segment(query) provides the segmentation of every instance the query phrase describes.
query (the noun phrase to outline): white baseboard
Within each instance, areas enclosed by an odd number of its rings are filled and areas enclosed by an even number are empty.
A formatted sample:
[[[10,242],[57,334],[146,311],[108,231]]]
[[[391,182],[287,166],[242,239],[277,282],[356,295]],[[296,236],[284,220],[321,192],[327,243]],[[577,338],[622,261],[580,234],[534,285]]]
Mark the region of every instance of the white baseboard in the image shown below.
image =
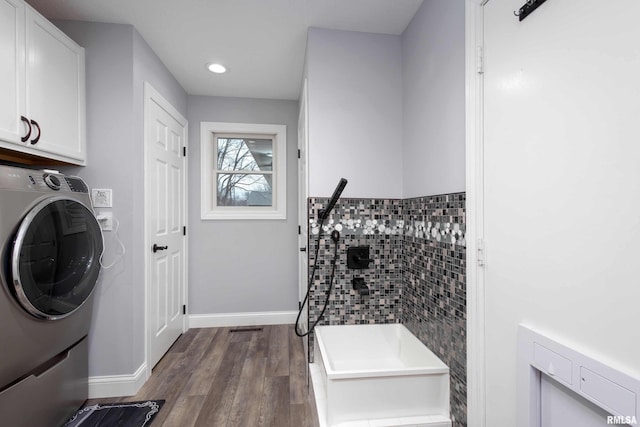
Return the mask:
[[[98,376],[89,378],[88,383],[89,387],[88,394],[88,398],[103,398],[114,397],[133,396],[137,393],[147,380],[147,374],[146,363],[143,363],[134,374],[128,375]]]
[[[234,326],[247,326],[266,325],[289,324],[294,324],[297,316],[297,311],[275,311],[273,312],[260,312],[238,313],[210,314],[195,314],[189,315],[189,328],[225,327]]]

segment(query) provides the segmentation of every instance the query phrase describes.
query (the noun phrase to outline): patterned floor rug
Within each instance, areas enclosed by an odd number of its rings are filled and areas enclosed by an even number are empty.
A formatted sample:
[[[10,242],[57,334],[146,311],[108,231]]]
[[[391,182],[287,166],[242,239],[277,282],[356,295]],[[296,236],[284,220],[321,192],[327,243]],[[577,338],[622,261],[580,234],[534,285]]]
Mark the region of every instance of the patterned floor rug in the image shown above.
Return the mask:
[[[97,404],[84,407],[77,412],[63,427],[148,427],[165,402],[164,400],[155,400],[153,401],[118,403]]]

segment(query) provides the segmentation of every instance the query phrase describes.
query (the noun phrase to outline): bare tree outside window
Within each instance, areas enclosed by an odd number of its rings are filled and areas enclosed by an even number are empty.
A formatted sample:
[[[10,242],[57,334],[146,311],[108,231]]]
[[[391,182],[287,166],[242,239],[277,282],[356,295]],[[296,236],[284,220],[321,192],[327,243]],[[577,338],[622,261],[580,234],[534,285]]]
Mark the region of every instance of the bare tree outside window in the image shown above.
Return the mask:
[[[272,195],[273,151],[273,140],[265,138],[235,137],[217,137],[217,167],[216,186],[217,192],[216,197],[218,206],[273,206]]]

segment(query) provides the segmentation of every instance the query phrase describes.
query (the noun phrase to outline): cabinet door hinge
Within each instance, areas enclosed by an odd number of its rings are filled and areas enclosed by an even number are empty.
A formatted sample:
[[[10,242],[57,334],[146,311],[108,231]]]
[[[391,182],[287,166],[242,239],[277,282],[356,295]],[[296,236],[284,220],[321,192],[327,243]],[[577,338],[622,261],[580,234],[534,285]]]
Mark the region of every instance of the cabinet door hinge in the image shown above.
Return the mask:
[[[298,233],[300,236],[301,232],[301,227],[302,226],[298,225]]]
[[[183,305],[183,315],[186,315],[186,305]]]
[[[186,236],[186,226],[183,226],[183,236]]]
[[[183,149],[183,157],[186,157],[186,146],[184,146]]]
[[[298,148],[297,153],[298,159],[301,159],[301,150],[299,149]]]

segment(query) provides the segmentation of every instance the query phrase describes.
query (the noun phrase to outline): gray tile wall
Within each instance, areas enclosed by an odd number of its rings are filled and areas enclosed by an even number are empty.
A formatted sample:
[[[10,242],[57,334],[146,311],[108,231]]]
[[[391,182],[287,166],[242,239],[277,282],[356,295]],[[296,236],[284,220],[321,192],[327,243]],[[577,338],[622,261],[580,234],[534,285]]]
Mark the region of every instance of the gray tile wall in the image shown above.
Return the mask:
[[[403,207],[404,218],[409,223],[423,223],[440,224],[440,229],[452,228],[451,224],[458,224],[457,229],[463,233],[455,233],[456,244],[443,238],[439,241],[430,233],[429,237],[405,234],[403,244],[403,280],[402,323],[450,367],[451,385],[451,416],[455,427],[466,426],[466,254],[464,243],[465,219],[465,192],[404,200]]]
[[[321,232],[317,223],[318,213],[329,201],[325,198],[311,198],[309,202],[309,242],[308,247],[310,274],[318,251],[318,270],[314,277],[309,305],[310,323],[315,322],[323,308],[329,286],[334,252],[334,244],[330,237],[332,230],[340,230],[340,237],[333,290],[330,295],[329,304],[319,325],[378,323],[400,323],[402,306],[402,231],[397,224],[401,218],[402,200],[356,199],[341,199],[334,209],[328,221]],[[347,248],[351,246],[366,246],[370,246],[370,257],[375,260],[368,269],[356,270],[347,269]],[[370,291],[370,296],[362,296],[352,288],[353,277],[363,277]],[[313,337],[310,336],[309,345],[311,358],[313,354]],[[318,236],[321,236],[319,251],[317,248]]]
[[[317,254],[318,268],[314,276],[309,308],[311,324],[317,319],[323,307],[329,286],[335,246],[330,237],[332,230],[339,230],[340,234],[334,284],[324,316],[319,324],[403,323],[440,358],[451,368],[451,415],[455,427],[466,426],[466,347],[465,212],[465,192],[403,200],[391,199],[341,199],[334,209],[327,223],[320,227],[318,213],[328,202],[328,198],[310,198],[308,206],[309,228],[309,241],[308,248],[310,273]],[[368,246],[373,262],[368,270],[348,270],[346,256],[348,246]],[[351,281],[353,277],[363,277],[370,290],[370,296],[361,296],[353,290]],[[309,337],[310,356],[313,356],[313,336]]]

